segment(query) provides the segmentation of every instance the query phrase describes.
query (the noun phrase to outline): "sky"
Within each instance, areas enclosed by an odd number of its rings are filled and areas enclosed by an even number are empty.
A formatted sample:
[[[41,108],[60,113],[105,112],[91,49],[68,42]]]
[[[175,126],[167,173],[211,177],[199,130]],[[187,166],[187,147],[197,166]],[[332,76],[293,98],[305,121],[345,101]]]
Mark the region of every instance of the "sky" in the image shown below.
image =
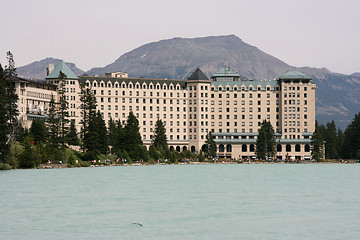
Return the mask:
[[[86,71],[94,67],[103,67],[113,62],[123,54],[148,43],[176,37],[191,38],[234,34],[247,43],[293,66],[301,67],[306,66],[320,68],[324,67],[334,72],[349,74],[360,71],[360,0],[354,0],[183,0],[179,1],[163,0],[64,0],[60,1],[46,0],[0,0],[1,11],[0,20],[2,29],[0,35],[0,63],[6,66],[6,52],[10,50],[13,54],[16,66],[19,67],[49,57],[60,58],[67,62],[73,62],[81,69]]]

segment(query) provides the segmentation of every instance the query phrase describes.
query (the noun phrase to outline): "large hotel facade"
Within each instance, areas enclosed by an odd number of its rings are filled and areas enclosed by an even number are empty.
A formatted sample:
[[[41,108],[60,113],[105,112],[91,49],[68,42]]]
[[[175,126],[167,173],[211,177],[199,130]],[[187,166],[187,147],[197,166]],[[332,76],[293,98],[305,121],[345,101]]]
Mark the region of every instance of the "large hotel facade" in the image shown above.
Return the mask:
[[[261,123],[264,119],[270,121],[276,133],[276,142],[277,158],[281,159],[290,158],[302,160],[310,158],[310,138],[315,128],[315,85],[309,76],[297,71],[290,71],[273,81],[255,81],[242,78],[239,74],[228,67],[222,68],[209,79],[201,70],[197,69],[184,80],[129,78],[123,73],[110,73],[103,77],[95,76],[76,76],[63,61],[62,63],[50,70],[45,82],[33,81],[17,78],[16,87],[19,98],[18,106],[20,114],[19,119],[25,127],[30,127],[33,118],[46,118],[51,95],[58,99],[59,97],[57,90],[62,87],[65,89],[69,107],[70,120],[74,121],[79,131],[81,115],[79,95],[81,82],[93,90],[97,100],[97,108],[103,115],[105,123],[111,118],[125,123],[128,114],[131,110],[139,121],[141,135],[145,146],[149,147],[157,119],[161,119],[164,123],[170,149],[178,151],[187,149],[193,152],[199,152],[205,143],[207,134],[211,131],[217,145],[219,157],[242,159],[255,157],[256,140]],[[66,75],[66,79],[61,81],[59,76],[60,71]]]

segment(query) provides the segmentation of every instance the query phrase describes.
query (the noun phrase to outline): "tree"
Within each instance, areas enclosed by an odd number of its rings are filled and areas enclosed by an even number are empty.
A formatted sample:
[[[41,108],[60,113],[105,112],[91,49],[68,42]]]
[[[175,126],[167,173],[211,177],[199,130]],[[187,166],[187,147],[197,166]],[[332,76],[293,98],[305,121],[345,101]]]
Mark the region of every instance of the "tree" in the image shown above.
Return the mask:
[[[124,134],[125,130],[122,126],[120,121],[118,121],[115,130],[113,138],[114,138],[113,147],[113,152],[120,156],[120,154],[123,150],[124,148],[124,144],[126,140]]]
[[[8,101],[6,93],[6,87],[7,89],[5,74],[1,65],[0,63],[0,163],[3,161],[9,149],[8,140],[8,136],[10,132],[8,122],[9,119],[7,105]]]
[[[325,155],[326,159],[334,159],[338,157],[337,146],[338,142],[337,141],[337,130],[334,121],[331,122],[326,124],[325,137],[324,137],[326,142]]]
[[[101,113],[99,110],[95,119],[96,121],[97,130],[97,134],[98,140],[97,138],[98,144],[98,148],[101,154],[107,154],[109,150],[108,139],[107,130],[105,122]]]
[[[166,151],[168,148],[166,132],[163,122],[159,119],[158,119],[156,123],[153,137],[152,141],[152,145],[157,149],[162,149],[160,150]]]
[[[205,145],[206,143],[205,151],[206,149],[205,154],[208,158],[209,157],[213,158],[217,156],[217,149],[216,144],[213,137],[211,132],[209,132],[206,137],[206,140]]]
[[[78,146],[79,144],[79,139],[77,135],[77,131],[75,126],[75,122],[73,121],[71,121],[69,132],[66,137],[66,140],[69,145],[71,145]]]
[[[323,161],[323,153],[324,142],[323,138],[319,132],[318,128],[318,124],[316,120],[315,126],[315,130],[311,138],[311,152],[312,158],[316,161]]]
[[[58,92],[59,92],[59,108],[57,114],[59,118],[59,134],[60,136],[59,141],[61,145],[63,153],[63,160],[65,163],[65,144],[66,140],[65,138],[68,132],[69,115],[68,108],[68,104],[65,93],[65,83],[66,75],[62,72],[60,71],[59,75],[60,85],[61,86]]]
[[[85,87],[83,82],[80,86],[81,91],[80,92],[80,96],[81,106],[80,104],[82,118],[80,122],[81,126],[81,136],[83,139],[83,144],[82,148],[84,152],[86,151],[90,151],[93,153],[89,154],[92,158],[98,154],[98,150],[96,148],[96,141],[97,141],[96,137],[93,133],[96,129],[92,121],[96,116],[96,108],[97,104],[96,102],[96,98],[93,92],[90,88]]]
[[[114,147],[116,143],[115,144],[116,140],[116,125],[115,121],[111,118],[110,119],[108,122],[108,140],[109,146],[110,144],[112,148],[111,149],[111,153],[114,153]]]
[[[274,130],[270,122],[264,120],[262,123],[260,128],[258,132],[258,136],[256,146],[256,154],[259,159],[266,159],[266,157],[274,157],[276,153],[275,146],[276,142],[275,141],[275,135]]]
[[[357,115],[356,113],[355,116],[353,120],[347,127],[344,133],[344,146],[343,148],[344,158],[350,159],[353,158],[360,158],[360,111]]]
[[[336,157],[341,158],[343,158],[344,152],[343,154],[344,139],[344,135],[343,131],[339,128],[338,127],[337,136],[337,150],[338,156]]]
[[[25,138],[23,142],[24,150],[22,154],[20,155],[19,160],[19,167],[22,168],[33,168],[37,165],[39,158],[35,147],[33,146],[31,136],[30,138],[29,136]]]
[[[59,142],[59,119],[57,115],[56,104],[53,94],[51,94],[51,99],[49,105],[48,118],[46,123],[48,130],[48,138],[50,147],[54,148],[58,146]]]
[[[123,144],[124,148],[128,153],[131,159],[136,160],[138,160],[135,158],[137,154],[136,152],[136,148],[137,144],[142,146],[143,144],[139,130],[139,123],[136,117],[131,110],[128,116],[126,124],[124,128],[124,137],[126,140]]]
[[[19,112],[17,106],[18,96],[16,93],[15,84],[13,80],[17,75],[16,70],[15,63],[13,58],[13,54],[9,51],[7,53],[7,58],[8,64],[5,68],[5,74],[7,81],[7,94],[6,94],[8,102],[7,101],[7,106],[9,125],[9,129],[10,133],[8,141],[13,141],[15,138],[16,131],[19,124],[18,123],[18,117],[17,119]]]
[[[47,136],[47,131],[44,120],[39,119],[34,119],[32,122],[30,129],[30,134],[35,144],[44,143],[46,142]]]

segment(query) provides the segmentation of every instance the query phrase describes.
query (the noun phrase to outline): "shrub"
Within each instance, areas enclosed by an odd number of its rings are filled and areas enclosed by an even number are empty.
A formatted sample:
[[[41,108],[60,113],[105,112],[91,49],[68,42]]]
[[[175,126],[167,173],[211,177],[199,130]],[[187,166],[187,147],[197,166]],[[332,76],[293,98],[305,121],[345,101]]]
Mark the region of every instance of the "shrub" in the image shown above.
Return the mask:
[[[9,164],[5,163],[1,165],[0,166],[0,170],[12,170],[12,168]]]

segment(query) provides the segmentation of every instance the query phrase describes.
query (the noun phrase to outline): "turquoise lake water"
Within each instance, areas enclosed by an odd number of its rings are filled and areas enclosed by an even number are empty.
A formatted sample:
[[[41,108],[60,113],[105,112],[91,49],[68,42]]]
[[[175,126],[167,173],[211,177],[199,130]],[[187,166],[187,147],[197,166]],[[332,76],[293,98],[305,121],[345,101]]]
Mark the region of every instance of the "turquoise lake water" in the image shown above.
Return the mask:
[[[155,239],[347,239],[360,239],[360,165],[330,164],[286,165],[278,164],[240,165],[181,165],[159,166],[127,166],[90,168],[0,171],[0,239]]]

